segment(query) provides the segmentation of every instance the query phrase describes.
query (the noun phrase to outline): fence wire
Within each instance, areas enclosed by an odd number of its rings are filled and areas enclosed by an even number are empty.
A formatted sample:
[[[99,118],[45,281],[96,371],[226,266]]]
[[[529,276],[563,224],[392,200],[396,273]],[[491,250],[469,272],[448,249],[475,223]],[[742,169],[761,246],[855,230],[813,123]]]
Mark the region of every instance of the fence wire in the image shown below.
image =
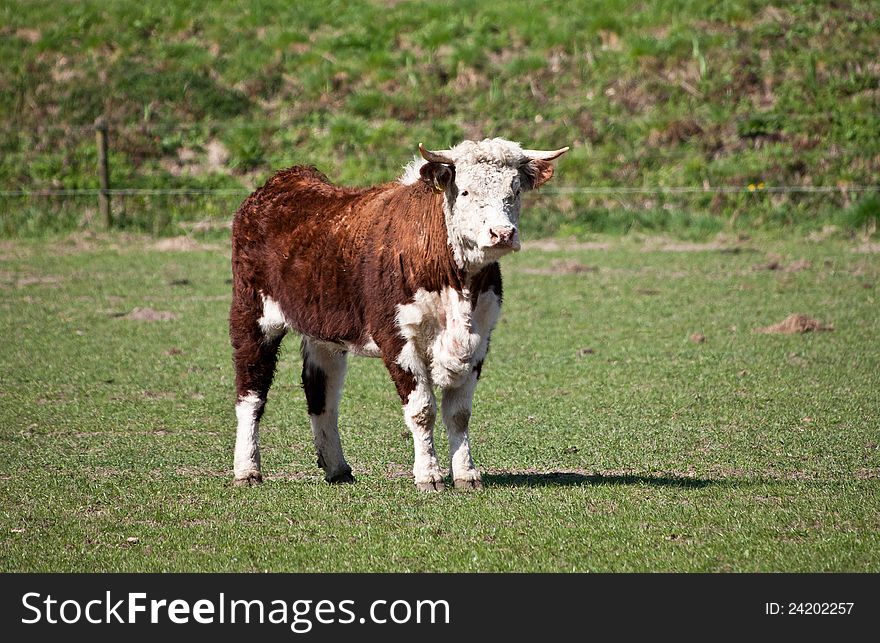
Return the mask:
[[[569,186],[541,188],[540,195],[605,195],[630,194],[634,195],[657,194],[681,195],[694,194],[734,194],[745,193],[814,194],[880,192],[880,185],[849,185],[845,184],[834,186],[790,185],[766,185],[758,183],[741,186],[727,185],[707,186]],[[103,194],[111,196],[243,196],[249,194],[251,190],[244,188],[212,189],[168,188],[116,188],[108,190],[92,189],[56,189],[4,190],[0,191],[0,197],[14,198],[25,197],[88,197],[95,198]]]

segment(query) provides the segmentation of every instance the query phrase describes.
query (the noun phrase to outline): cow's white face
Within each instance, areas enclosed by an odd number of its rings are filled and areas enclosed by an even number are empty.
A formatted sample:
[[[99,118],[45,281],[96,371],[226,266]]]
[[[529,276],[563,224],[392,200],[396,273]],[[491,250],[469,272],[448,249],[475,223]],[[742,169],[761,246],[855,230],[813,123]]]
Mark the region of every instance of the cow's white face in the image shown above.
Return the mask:
[[[419,147],[425,160],[409,166],[402,182],[413,182],[418,176],[444,194],[444,208],[449,245],[458,266],[469,271],[477,270],[520,248],[519,224],[522,193],[539,186],[551,178],[554,171],[550,161],[564,153],[569,148],[548,152],[522,149],[517,143],[498,138],[479,141],[465,141],[449,150],[441,152],[430,152]]]
[[[449,242],[459,266],[481,266],[496,260],[505,254],[520,249],[519,224],[523,178],[518,168],[481,162],[476,164],[456,164],[454,183],[446,190],[446,224]]]

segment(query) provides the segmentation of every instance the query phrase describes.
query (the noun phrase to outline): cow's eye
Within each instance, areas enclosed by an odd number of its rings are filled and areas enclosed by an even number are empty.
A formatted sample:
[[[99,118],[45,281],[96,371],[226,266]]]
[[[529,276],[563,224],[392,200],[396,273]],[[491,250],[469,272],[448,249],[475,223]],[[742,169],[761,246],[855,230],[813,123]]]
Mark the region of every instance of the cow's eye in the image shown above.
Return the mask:
[[[460,196],[468,196],[469,192],[465,190],[460,193]]]

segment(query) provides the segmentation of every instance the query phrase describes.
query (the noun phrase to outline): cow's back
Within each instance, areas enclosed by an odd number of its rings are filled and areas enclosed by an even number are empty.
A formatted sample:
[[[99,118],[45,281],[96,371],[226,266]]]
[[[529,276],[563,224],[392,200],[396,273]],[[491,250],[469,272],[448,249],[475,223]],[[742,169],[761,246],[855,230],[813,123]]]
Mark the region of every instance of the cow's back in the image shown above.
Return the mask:
[[[234,289],[253,302],[268,297],[278,303],[293,326],[302,332],[319,337],[338,336],[344,326],[351,326],[347,318],[354,312],[350,286],[339,279],[344,253],[339,223],[352,209],[352,204],[363,191],[335,186],[315,167],[295,166],[278,172],[244,201],[234,217],[232,235],[232,260]]]
[[[419,289],[437,293],[449,285],[461,289],[462,281],[448,246],[441,197],[422,182],[413,185],[389,184],[357,189],[333,185],[316,168],[297,166],[279,172],[240,205],[233,224],[233,266],[235,289],[248,295],[252,302],[268,296],[280,305],[291,326],[304,334],[327,341],[359,343],[382,327],[392,324],[397,305],[408,302]]]
[[[248,246],[262,246],[274,244],[279,232],[287,235],[306,231],[300,229],[319,227],[342,209],[359,194],[358,190],[344,188],[331,184],[326,176],[313,167],[305,166],[295,166],[278,172],[246,199],[236,212],[233,223],[233,252],[239,251]]]

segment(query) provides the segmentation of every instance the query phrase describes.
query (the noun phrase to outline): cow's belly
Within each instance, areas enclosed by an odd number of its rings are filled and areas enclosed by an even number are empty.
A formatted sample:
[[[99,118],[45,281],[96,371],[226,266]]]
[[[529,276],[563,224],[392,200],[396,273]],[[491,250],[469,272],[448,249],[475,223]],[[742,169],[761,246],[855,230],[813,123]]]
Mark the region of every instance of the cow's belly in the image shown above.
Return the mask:
[[[486,356],[490,334],[496,323],[500,312],[500,300],[492,289],[481,293],[472,307],[469,293],[447,288],[440,292],[417,291],[411,303],[398,305],[396,319],[400,334],[406,342],[396,361],[403,368],[441,388],[454,388],[463,385],[472,371]],[[262,293],[263,310],[258,322],[266,338],[279,337],[289,330],[295,330],[332,350],[344,350],[360,356],[381,357],[381,351],[371,336],[357,342],[339,340],[331,341],[317,339],[316,334],[291,322],[274,299]]]
[[[398,306],[397,320],[400,332],[406,342],[397,361],[399,365],[420,377],[428,379],[439,388],[454,388],[463,385],[476,365],[484,359],[488,349],[489,336],[497,321],[500,310],[500,301],[492,290],[480,293],[475,306],[471,305],[469,293],[461,293],[451,287],[439,292],[429,292],[419,289],[411,303]]]

